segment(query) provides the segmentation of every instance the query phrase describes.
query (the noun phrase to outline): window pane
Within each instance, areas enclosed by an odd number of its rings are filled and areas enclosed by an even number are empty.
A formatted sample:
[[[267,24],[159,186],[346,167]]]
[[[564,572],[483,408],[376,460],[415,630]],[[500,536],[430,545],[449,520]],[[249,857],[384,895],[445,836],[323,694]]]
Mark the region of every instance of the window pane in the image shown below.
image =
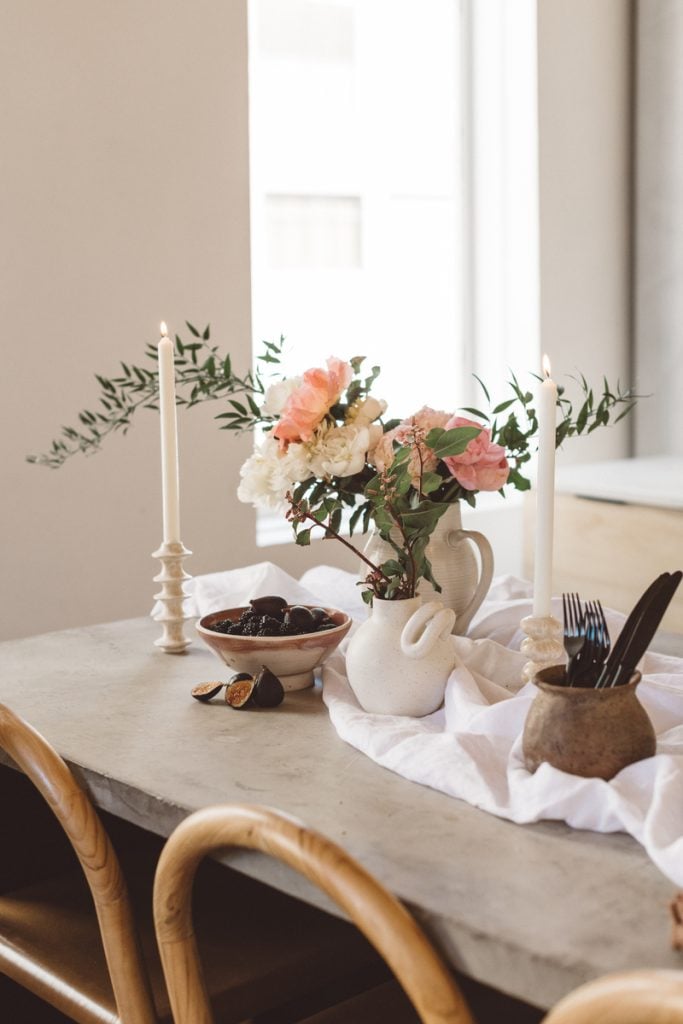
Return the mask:
[[[253,315],[255,341],[287,336],[291,372],[322,364],[329,354],[345,357],[362,354],[383,367],[376,394],[389,400],[391,415],[408,415],[424,404],[451,409],[462,402],[461,289],[459,131],[458,5],[452,0],[337,0],[252,0],[250,58]]]

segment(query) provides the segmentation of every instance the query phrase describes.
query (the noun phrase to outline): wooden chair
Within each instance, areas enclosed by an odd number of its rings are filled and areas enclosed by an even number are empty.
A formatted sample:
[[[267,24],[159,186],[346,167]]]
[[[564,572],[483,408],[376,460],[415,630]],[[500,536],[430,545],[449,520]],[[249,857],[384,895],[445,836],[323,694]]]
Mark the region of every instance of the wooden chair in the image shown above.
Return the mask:
[[[683,1024],[683,972],[651,969],[612,973],[581,986],[560,1001],[544,1019],[543,1024]]]
[[[156,856],[144,856],[139,840],[131,853],[130,898],[116,851],[87,793],[79,785],[65,763],[41,735],[11,711],[0,704],[0,745],[39,790],[66,834],[77,856],[67,872],[54,873],[8,892],[0,890],[0,971],[80,1024],[151,1024],[170,1019],[170,1008],[157,951],[152,918],[152,885]],[[379,959],[350,925],[219,865],[209,864],[199,887],[208,989],[221,1022],[239,1022],[247,1016],[247,1007],[262,1012],[305,994],[313,1009],[328,1005],[318,997],[320,988],[339,989],[340,998],[375,983],[380,974]],[[239,935],[231,934],[225,923],[234,917],[242,921]],[[3,844],[11,832],[11,822],[6,822]],[[324,953],[332,947],[332,959]]]
[[[208,808],[191,815],[174,831],[161,854],[154,884],[154,914],[156,931],[175,1024],[214,1024],[194,934],[191,900],[194,875],[202,859],[217,849],[234,845],[254,849],[282,860],[318,886],[339,905],[384,958],[426,1024],[472,1024],[472,1019],[451,975],[418,925],[404,907],[353,859],[336,844],[285,815],[261,806],[228,805]],[[356,1010],[347,1019],[357,1024],[363,1019]],[[394,1015],[382,1019],[398,1020]]]

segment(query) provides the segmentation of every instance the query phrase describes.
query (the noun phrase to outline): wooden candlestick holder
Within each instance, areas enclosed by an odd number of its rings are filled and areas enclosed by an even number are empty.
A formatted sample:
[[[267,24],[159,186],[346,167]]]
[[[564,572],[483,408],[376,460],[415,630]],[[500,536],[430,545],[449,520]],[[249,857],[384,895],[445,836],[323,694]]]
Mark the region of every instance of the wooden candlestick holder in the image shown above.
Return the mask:
[[[531,681],[539,671],[553,665],[563,664],[565,660],[565,655],[562,639],[563,630],[562,623],[552,615],[546,616],[535,616],[531,615],[521,619],[520,627],[526,635],[520,646],[520,651],[531,659],[523,667],[522,676],[524,682]]]
[[[184,613],[184,601],[186,597],[184,590],[184,581],[192,578],[183,570],[182,561],[193,552],[185,548],[182,542],[163,542],[160,548],[153,553],[153,557],[159,558],[162,563],[162,570],[153,580],[162,584],[160,592],[154,595],[155,599],[162,603],[162,608],[153,618],[162,624],[163,635],[153,643],[168,653],[182,653],[193,642],[184,636],[183,623],[192,617]]]

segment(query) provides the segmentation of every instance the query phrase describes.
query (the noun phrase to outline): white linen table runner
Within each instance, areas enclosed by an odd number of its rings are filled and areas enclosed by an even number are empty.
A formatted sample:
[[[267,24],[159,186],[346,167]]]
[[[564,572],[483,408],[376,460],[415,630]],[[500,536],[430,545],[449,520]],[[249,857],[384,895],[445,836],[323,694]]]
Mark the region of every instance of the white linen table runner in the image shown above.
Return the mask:
[[[509,576],[496,579],[467,636],[452,638],[458,662],[447,683],[444,707],[423,719],[367,714],[360,708],[345,677],[344,643],[323,666],[323,698],[338,735],[381,765],[417,783],[428,786],[520,824],[555,818],[575,828],[603,832],[626,831],[640,842],[659,869],[677,885],[683,886],[683,659],[648,653],[640,664],[643,677],[637,694],[652,720],[657,736],[657,755],[625,768],[610,782],[573,776],[543,764],[533,775],[525,770],[521,755],[521,734],[536,687],[519,682],[526,659],[519,651],[521,618],[531,613],[531,585]],[[302,603],[314,603],[341,608],[360,621],[367,615],[354,575],[325,566],[310,570],[297,582],[270,562],[192,580],[191,613],[198,614],[247,603],[251,597],[271,593]],[[625,618],[622,614],[606,612],[613,642]],[[552,611],[561,620],[561,607],[557,598]]]

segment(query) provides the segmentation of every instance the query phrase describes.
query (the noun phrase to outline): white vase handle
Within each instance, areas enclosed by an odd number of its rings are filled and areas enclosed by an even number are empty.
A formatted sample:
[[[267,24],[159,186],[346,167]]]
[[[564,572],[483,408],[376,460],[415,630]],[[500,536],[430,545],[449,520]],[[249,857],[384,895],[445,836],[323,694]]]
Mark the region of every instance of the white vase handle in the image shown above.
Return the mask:
[[[402,652],[409,657],[417,659],[426,655],[437,641],[447,639],[450,635],[456,619],[456,613],[451,609],[447,609],[438,601],[431,601],[418,608],[405,625],[401,633],[400,644]]]
[[[480,559],[480,572],[477,587],[472,598],[465,608],[458,614],[457,619],[458,634],[464,635],[472,618],[484,600],[492,582],[494,567],[493,551],[489,542],[485,535],[478,531],[460,529],[452,531],[448,536],[448,546],[455,547],[459,543],[468,540],[478,548]]]

